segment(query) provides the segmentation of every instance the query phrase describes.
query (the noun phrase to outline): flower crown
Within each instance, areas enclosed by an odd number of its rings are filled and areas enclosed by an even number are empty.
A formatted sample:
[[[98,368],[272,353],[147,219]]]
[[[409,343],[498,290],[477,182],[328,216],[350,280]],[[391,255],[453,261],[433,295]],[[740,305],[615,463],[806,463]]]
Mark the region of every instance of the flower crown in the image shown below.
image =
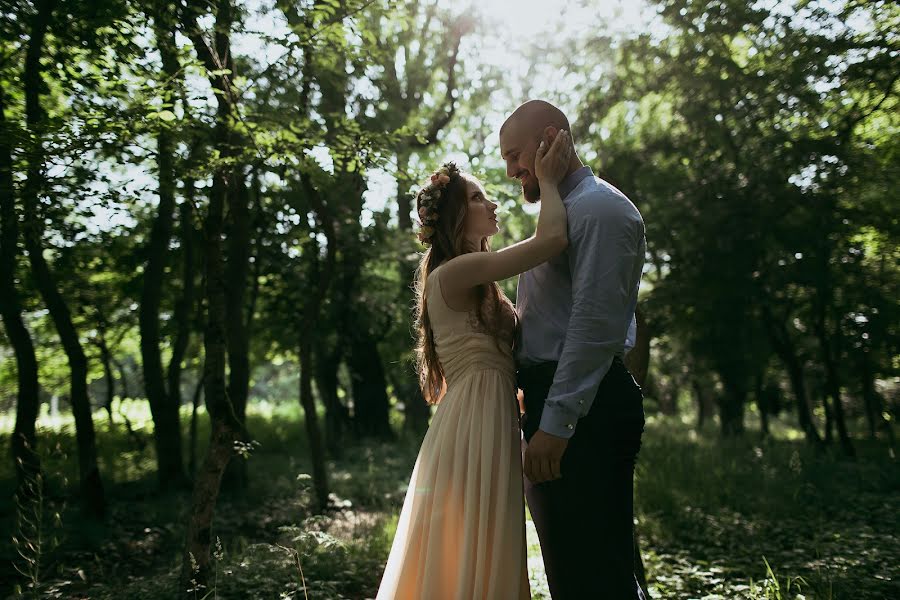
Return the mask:
[[[416,234],[419,241],[428,247],[435,232],[435,225],[439,219],[439,205],[442,198],[444,189],[453,177],[459,176],[460,171],[454,162],[449,162],[444,164],[430,176],[430,182],[417,192],[417,210],[419,218],[418,224],[419,228]]]

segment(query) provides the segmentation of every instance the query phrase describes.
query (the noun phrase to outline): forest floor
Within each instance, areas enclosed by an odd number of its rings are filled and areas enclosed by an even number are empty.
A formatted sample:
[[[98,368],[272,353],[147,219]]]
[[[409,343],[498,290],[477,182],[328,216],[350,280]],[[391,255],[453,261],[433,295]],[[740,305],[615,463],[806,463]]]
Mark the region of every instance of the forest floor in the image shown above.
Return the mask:
[[[885,443],[856,439],[857,459],[842,458],[836,446],[819,452],[807,446],[793,430],[776,421],[769,439],[750,431],[742,439],[724,440],[711,428],[699,434],[678,417],[650,417],[637,467],[636,489],[637,529],[653,599],[900,599],[900,469]],[[259,444],[247,461],[251,484],[245,492],[223,494],[215,518],[215,537],[220,540],[214,588],[197,594],[197,598],[248,599],[363,599],[375,595],[420,440],[403,438],[394,443],[359,443],[345,446],[341,456],[329,462],[332,489],[332,509],[324,515],[310,515],[311,483],[303,428],[296,405],[252,404],[247,426]],[[190,492],[157,493],[149,413],[139,403],[124,407],[139,438],[126,434],[120,418],[111,428],[104,414],[96,413],[100,462],[110,506],[108,518],[102,524],[82,518],[70,495],[75,488],[74,436],[70,420],[42,417],[39,436],[47,477],[40,557],[40,598],[172,598],[178,575]],[[0,597],[13,597],[15,585],[26,585],[13,569],[16,560],[14,544],[16,507],[6,500],[0,506],[0,581]],[[528,521],[529,567],[533,598],[549,598],[536,533]],[[14,480],[7,460],[0,471],[0,497],[11,499]],[[1,431],[12,431],[11,415],[0,415]],[[8,449],[9,434],[3,435],[2,446]]]

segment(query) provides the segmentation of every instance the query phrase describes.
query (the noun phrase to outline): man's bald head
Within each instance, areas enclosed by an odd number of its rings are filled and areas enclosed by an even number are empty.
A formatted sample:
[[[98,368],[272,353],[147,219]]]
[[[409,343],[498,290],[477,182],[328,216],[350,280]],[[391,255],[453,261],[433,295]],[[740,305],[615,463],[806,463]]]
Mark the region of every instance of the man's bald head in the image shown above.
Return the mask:
[[[551,126],[558,130],[566,130],[571,133],[569,121],[563,112],[557,107],[550,103],[543,100],[529,100],[519,106],[506,120],[500,128],[501,136],[507,127],[515,124],[516,127],[539,135],[546,127]]]
[[[540,197],[540,185],[535,173],[535,155],[539,144],[543,139],[547,144],[551,144],[560,130],[570,131],[569,121],[560,109],[546,101],[540,100],[530,100],[519,106],[506,120],[500,130],[499,136],[501,156],[506,164],[507,177],[518,179],[522,187],[524,198],[529,202],[536,202]],[[577,156],[573,156],[570,171],[575,169],[580,163]]]

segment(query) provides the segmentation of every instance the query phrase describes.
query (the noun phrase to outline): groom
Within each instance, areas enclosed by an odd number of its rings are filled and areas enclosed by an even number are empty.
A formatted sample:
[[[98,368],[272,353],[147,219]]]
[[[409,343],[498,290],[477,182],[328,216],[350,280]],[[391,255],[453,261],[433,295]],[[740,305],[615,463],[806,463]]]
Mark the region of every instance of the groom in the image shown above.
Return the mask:
[[[635,332],[634,317],[645,252],[644,223],[638,210],[618,189],[598,178],[574,153],[566,176],[557,188],[567,209],[569,246],[563,254],[519,276],[516,304],[522,332],[517,352],[519,387],[523,390],[525,411],[522,428],[527,445],[524,457],[526,498],[539,536],[550,590],[554,600],[582,599],[629,600],[643,598],[633,573],[633,473],[644,424],[641,391],[623,364],[623,356]],[[530,100],[517,108],[500,129],[500,147],[509,177],[520,180],[526,202],[538,202],[541,192],[534,170],[535,152],[542,139],[550,143],[560,130],[571,131],[567,118],[558,108],[544,101]]]

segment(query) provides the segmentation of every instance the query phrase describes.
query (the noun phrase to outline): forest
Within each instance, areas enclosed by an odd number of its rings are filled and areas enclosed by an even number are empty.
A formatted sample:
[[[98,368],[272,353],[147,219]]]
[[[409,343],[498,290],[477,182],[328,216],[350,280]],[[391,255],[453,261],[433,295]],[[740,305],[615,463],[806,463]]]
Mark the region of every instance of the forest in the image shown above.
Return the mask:
[[[882,0],[672,0],[461,2],[446,0],[3,0],[0,4],[0,459],[0,595],[12,598],[374,598],[414,462],[434,408],[425,403],[414,367],[413,278],[424,248],[416,239],[415,192],[444,161],[453,160],[480,179],[502,217],[494,250],[526,238],[534,232],[537,208],[524,202],[501,157],[497,133],[505,118],[527,98],[547,99],[567,112],[579,157],[634,202],[646,223],[647,252],[637,313],[638,338],[625,363],[643,388],[646,423],[635,478],[636,571],[650,599],[884,599],[900,597],[900,486],[895,427],[900,411],[900,5]],[[533,598],[550,598],[534,526],[528,518],[528,568]],[[500,286],[515,301],[515,277]]]

